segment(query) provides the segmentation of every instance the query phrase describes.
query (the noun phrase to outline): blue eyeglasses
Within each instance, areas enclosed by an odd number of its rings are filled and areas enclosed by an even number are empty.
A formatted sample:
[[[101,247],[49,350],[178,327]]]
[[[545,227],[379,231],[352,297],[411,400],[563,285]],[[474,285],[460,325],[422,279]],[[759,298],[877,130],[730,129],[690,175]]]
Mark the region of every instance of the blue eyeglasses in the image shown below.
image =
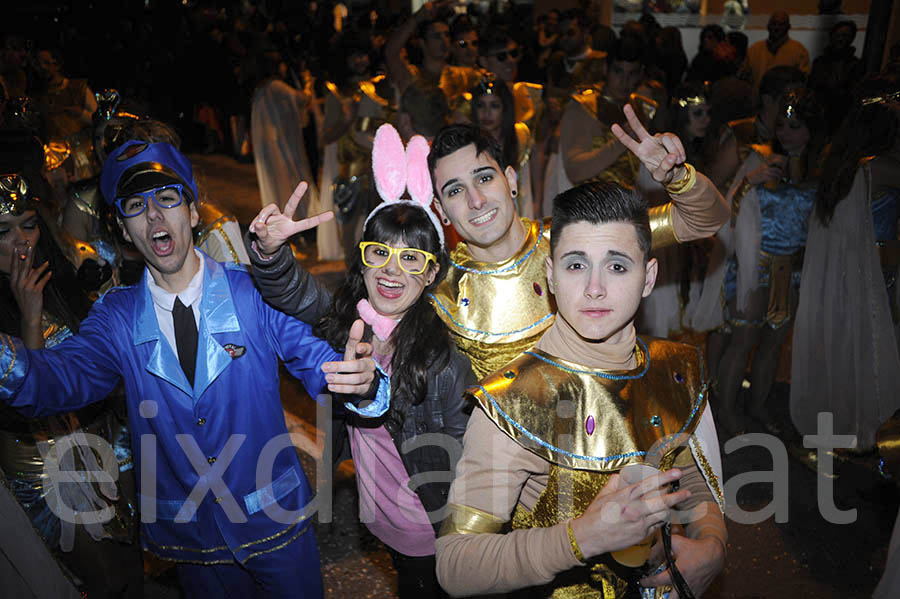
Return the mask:
[[[138,216],[145,211],[151,198],[158,207],[167,209],[176,207],[182,204],[184,199],[184,186],[178,182],[165,186],[141,192],[137,192],[126,197],[116,198],[115,204],[119,213],[126,218]]]

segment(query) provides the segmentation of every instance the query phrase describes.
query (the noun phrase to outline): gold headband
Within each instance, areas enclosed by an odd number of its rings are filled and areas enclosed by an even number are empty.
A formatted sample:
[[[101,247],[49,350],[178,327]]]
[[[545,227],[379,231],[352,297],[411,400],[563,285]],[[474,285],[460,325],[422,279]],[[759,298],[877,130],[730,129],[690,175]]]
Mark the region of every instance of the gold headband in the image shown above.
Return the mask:
[[[681,108],[685,108],[689,105],[699,105],[707,103],[707,101],[705,97],[701,95],[691,96],[677,99],[677,103]]]
[[[10,215],[17,216],[22,214],[25,210],[34,209],[34,199],[31,195],[28,185],[24,179],[17,174],[0,175],[0,215]]]
[[[864,98],[860,101],[863,106],[880,103],[886,103],[900,100],[900,91],[896,91],[894,92],[878,96],[873,96]]]

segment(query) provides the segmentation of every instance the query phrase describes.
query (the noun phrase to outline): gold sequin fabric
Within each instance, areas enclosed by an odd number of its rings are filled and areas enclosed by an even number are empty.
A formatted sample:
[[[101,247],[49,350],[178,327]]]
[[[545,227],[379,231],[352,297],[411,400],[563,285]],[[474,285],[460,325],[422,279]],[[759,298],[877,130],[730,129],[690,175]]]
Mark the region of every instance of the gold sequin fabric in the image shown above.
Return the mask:
[[[453,262],[447,276],[431,297],[432,303],[440,318],[449,327],[464,354],[469,348],[478,353],[478,345],[468,344],[462,340],[474,341],[506,355],[510,353],[501,345],[512,344],[521,352],[523,344],[528,347],[532,346],[540,335],[552,324],[556,307],[546,283],[545,259],[550,253],[549,237],[550,231],[549,219],[542,222],[521,218],[527,232],[523,245],[515,255],[502,263],[486,263],[473,260],[465,243],[460,243],[450,255]],[[484,359],[483,355],[469,355],[473,364]],[[488,368],[476,367],[476,372],[492,372]],[[494,359],[492,363],[504,364],[504,360]]]
[[[547,486],[530,512],[519,503],[512,518],[512,529],[522,529],[550,527],[583,514],[595,496],[607,483],[611,474],[577,470],[551,465]],[[529,589],[530,595],[560,599],[590,598],[594,599],[623,597],[628,584],[616,575],[607,564],[592,560],[589,565],[571,569],[559,575],[549,584],[537,589]]]
[[[459,335],[454,332],[453,337],[458,349],[470,359],[474,373],[479,380],[502,368],[524,352],[531,349],[539,339],[540,334],[512,342],[493,344],[469,339]]]
[[[593,182],[614,182],[631,189],[635,186],[640,165],[640,159],[631,152],[626,151],[611,165],[601,173],[589,180]],[[603,135],[592,137],[592,150],[605,146],[616,139],[615,135],[611,130],[607,130]]]
[[[613,473],[628,464],[648,461],[658,464],[667,453],[686,443],[699,421],[706,399],[706,382],[700,355],[695,347],[654,338],[641,338],[636,346],[637,367],[631,371],[600,371],[562,360],[538,350],[528,351],[469,390],[487,414],[505,434],[530,451],[554,464],[570,468]]]

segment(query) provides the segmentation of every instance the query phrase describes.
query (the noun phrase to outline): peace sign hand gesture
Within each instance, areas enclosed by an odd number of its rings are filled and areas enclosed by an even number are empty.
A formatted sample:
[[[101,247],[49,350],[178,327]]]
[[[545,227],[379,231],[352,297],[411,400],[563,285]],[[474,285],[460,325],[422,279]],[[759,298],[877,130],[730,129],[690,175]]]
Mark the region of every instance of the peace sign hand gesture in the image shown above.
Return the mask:
[[[631,105],[627,103],[623,109],[629,126],[636,136],[637,141],[618,124],[612,125],[611,130],[620,142],[630,151],[638,157],[657,182],[667,185],[674,180],[678,180],[684,176],[684,163],[686,159],[686,154],[680,139],[674,133],[665,133],[653,135],[649,134],[636,115]]]
[[[295,189],[282,212],[276,204],[270,204],[264,207],[251,223],[249,229],[256,237],[256,246],[259,253],[264,257],[274,255],[290,237],[296,234],[313,228],[334,218],[333,212],[329,211],[298,221],[293,221],[293,216],[300,202],[308,187],[306,181],[301,181]]]

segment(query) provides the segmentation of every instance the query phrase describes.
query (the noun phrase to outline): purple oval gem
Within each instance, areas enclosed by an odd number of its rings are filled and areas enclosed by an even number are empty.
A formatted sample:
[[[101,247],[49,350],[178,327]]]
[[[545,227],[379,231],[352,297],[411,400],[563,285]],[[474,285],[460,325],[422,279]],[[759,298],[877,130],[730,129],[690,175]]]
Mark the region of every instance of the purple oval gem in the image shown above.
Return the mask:
[[[680,373],[676,372],[674,375],[674,379],[679,383],[683,383],[684,382],[684,378],[683,377]]]
[[[542,296],[542,289],[540,285],[536,282],[532,284],[535,292],[538,296]]]
[[[585,423],[586,431],[589,436],[592,435],[595,429],[595,421],[593,416],[589,415]]]

